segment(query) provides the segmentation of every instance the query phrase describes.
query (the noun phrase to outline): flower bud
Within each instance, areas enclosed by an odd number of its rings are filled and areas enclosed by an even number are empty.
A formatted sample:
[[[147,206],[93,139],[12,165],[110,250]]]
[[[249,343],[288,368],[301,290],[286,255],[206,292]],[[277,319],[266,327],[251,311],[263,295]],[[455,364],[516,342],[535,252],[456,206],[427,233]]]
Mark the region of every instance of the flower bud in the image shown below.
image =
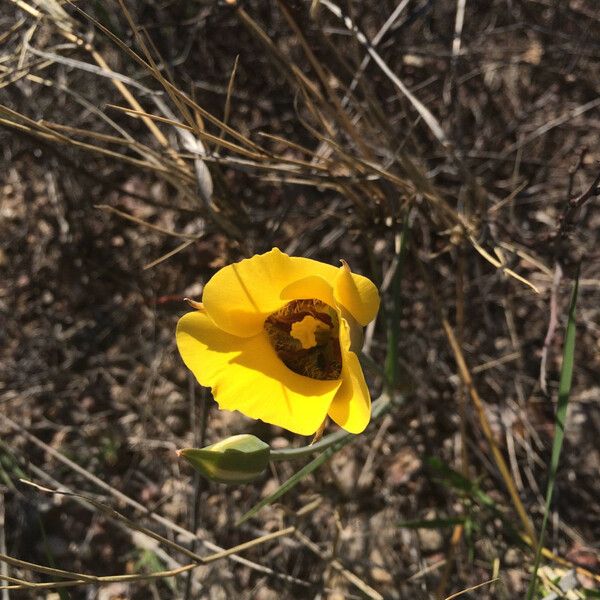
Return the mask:
[[[261,476],[268,466],[270,454],[270,446],[255,436],[248,434],[239,434],[200,449],[196,448],[188,448],[180,450],[176,453],[185,459],[204,476],[210,480],[222,483],[232,484],[249,482]]]

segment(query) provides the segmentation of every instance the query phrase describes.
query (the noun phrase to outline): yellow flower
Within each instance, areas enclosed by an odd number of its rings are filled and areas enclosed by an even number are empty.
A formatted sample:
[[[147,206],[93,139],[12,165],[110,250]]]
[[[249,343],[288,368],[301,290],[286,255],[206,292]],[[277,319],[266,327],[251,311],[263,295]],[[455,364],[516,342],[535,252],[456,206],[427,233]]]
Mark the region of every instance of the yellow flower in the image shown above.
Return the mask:
[[[352,433],[361,433],[369,422],[371,410],[370,396],[356,352],[362,344],[362,328],[375,318],[379,307],[379,292],[369,279],[353,273],[343,260],[340,268],[306,258],[290,257],[275,248],[271,251],[222,268],[205,285],[202,304],[197,311],[187,313],[178,322],[176,338],[179,351],[185,363],[202,385],[210,387],[221,409],[238,410],[249,417],[277,425],[299,434],[308,435],[315,433],[328,414],[342,428]]]

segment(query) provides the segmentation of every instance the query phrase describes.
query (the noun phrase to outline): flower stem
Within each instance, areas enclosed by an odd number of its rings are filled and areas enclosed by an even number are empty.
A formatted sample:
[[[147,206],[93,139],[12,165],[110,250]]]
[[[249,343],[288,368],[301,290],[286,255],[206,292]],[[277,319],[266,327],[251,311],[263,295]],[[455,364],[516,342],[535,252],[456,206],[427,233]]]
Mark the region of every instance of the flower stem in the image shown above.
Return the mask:
[[[341,429],[326,436],[318,442],[313,444],[296,448],[290,448],[279,450],[271,450],[270,455],[270,460],[275,462],[279,461],[292,460],[305,457],[317,452],[325,450],[338,442],[353,435]],[[384,392],[372,405],[372,419],[374,420],[378,418],[390,409],[393,404],[392,399],[388,393]]]

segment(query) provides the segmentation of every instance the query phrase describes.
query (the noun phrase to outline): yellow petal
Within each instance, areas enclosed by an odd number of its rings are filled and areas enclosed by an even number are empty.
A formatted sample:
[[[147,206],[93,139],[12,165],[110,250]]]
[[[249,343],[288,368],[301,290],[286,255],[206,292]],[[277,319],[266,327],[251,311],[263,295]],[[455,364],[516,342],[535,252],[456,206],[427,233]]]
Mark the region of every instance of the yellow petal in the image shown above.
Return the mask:
[[[317,299],[332,307],[336,304],[331,283],[337,274],[338,269],[330,265],[299,257],[290,257],[292,261],[309,261],[308,265],[304,264],[301,268],[312,269],[314,263],[318,264],[321,275],[313,275],[296,280],[284,287],[281,293],[281,299],[288,301],[303,299]]]
[[[342,353],[342,371],[341,375],[342,383],[328,411],[329,416],[341,427],[351,433],[356,434],[361,433],[369,423],[371,415],[371,403],[370,394],[357,355],[350,350],[350,333],[348,324],[343,318],[340,328],[340,342]]]
[[[269,252],[226,266],[216,273],[206,284],[203,294],[203,303],[206,311],[218,327],[236,336],[245,337],[253,336],[262,330],[264,319],[291,300],[306,298],[318,298],[331,305],[333,301],[333,296],[329,282],[333,282],[339,269],[327,264],[301,257],[290,257],[275,248]]]
[[[176,336],[178,348],[185,363],[202,385],[211,387],[215,398],[221,409],[238,410],[249,417],[277,425],[296,433],[304,435],[313,434],[323,421],[340,384],[340,380],[319,381],[294,373],[283,364],[276,355],[264,331],[251,338],[242,338],[228,334],[219,329],[209,316],[200,312],[192,312],[183,316],[178,323]]]
[[[342,260],[342,266],[338,271],[334,287],[334,293],[336,301],[345,308],[356,320],[360,325],[365,326],[374,319],[378,311],[380,302],[379,294],[377,288],[368,278],[351,272],[350,268],[346,262]]]

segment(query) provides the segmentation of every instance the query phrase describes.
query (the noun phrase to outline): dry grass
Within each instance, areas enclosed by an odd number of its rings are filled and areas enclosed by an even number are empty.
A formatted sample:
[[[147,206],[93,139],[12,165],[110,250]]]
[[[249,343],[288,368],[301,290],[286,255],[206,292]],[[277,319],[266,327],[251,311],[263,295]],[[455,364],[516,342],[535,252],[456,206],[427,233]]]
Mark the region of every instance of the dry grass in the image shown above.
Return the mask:
[[[600,516],[596,487],[598,465],[599,338],[598,87],[600,16],[594,0],[358,3],[254,1],[234,5],[202,2],[105,3],[10,0],[0,10],[0,138],[3,142],[0,199],[0,577],[13,586],[39,585],[40,592],[3,591],[1,598],[46,598],[51,578],[59,577],[61,598],[272,598],[327,597],[444,598],[460,590],[476,598],[524,598],[542,516],[570,279],[581,262],[577,352],[569,419],[540,579],[547,591],[566,569],[577,568],[577,593],[598,585]],[[173,330],[185,296],[199,297],[203,283],[222,264],[274,247],[334,263],[342,258],[380,284],[385,305],[376,324],[366,332],[365,359],[383,365],[404,401],[282,499],[237,528],[234,521],[298,469],[295,463],[277,463],[264,481],[237,489],[195,480],[176,458],[174,450],[248,430],[279,447],[301,443],[282,431],[212,409],[206,390],[197,390],[175,353]],[[374,394],[384,386],[384,378],[375,368],[371,378]],[[68,494],[49,493],[22,483],[22,478]],[[223,547],[245,553],[224,558]]]

